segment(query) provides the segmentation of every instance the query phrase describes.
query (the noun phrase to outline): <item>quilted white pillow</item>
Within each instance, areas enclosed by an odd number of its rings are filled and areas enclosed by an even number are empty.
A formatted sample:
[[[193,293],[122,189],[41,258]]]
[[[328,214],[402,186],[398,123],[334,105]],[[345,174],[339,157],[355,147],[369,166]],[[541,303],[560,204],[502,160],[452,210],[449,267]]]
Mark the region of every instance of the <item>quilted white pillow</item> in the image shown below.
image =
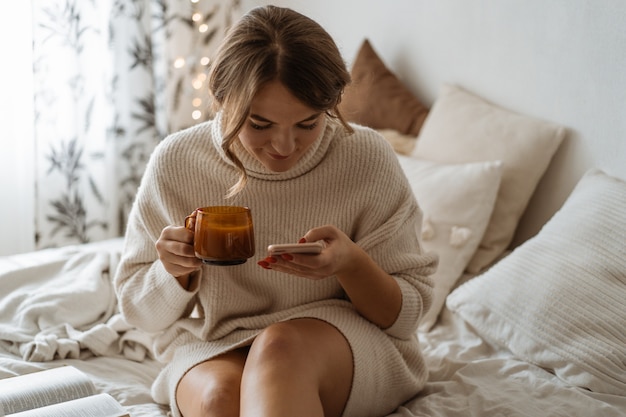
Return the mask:
[[[475,274],[493,262],[498,256],[504,252],[512,240],[519,221],[538,183],[565,134],[565,129],[555,124],[532,117],[515,113],[495,105],[456,86],[444,85],[421,129],[412,156],[444,163],[459,163],[494,160],[500,160],[503,164],[502,180],[491,220],[479,247],[466,269]]]
[[[444,164],[398,155],[400,163],[410,183],[417,200],[424,214],[421,235],[424,250],[435,252],[439,255],[439,267],[432,277],[434,281],[433,301],[430,309],[422,320],[419,329],[426,332],[433,326],[445,302],[446,297],[457,281],[477,248],[485,231],[494,206],[501,178],[501,165],[500,161],[463,164]]]
[[[556,375],[570,384],[597,392],[625,395],[626,389],[626,182],[597,170],[590,170],[579,182],[561,209],[552,217],[535,237],[527,241],[483,274],[465,283],[450,294],[447,300],[447,306],[475,328],[482,337],[508,349],[518,357],[553,371]]]

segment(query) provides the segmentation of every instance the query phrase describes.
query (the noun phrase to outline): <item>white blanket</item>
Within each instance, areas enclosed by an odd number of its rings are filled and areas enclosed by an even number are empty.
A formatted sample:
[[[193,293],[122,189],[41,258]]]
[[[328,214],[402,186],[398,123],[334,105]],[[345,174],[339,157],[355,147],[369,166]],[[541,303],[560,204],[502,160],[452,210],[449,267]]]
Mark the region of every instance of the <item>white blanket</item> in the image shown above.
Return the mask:
[[[37,261],[18,257],[12,257],[12,265],[7,262],[0,264],[0,343],[4,350],[20,356],[27,361],[43,362],[61,358],[84,358],[90,356],[113,356],[120,355],[139,362],[150,354],[151,336],[129,326],[117,311],[117,302],[111,280],[120,256],[118,241],[111,245],[87,246],[74,246],[58,250],[44,251],[36,254]]]

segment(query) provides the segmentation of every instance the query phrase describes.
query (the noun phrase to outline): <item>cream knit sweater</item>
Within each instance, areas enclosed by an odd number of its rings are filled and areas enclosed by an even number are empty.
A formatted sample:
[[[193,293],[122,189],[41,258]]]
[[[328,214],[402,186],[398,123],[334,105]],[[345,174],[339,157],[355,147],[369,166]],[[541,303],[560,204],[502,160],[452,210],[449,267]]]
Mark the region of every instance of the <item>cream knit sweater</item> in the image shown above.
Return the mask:
[[[431,303],[432,282],[429,277],[436,265],[436,256],[421,253],[416,231],[421,219],[421,213],[391,147],[373,130],[355,126],[355,134],[348,134],[335,120],[328,118],[321,136],[294,167],[287,172],[277,173],[269,171],[240,147],[235,150],[247,169],[250,181],[242,193],[227,201],[223,197],[239,175],[220,148],[221,136],[218,118],[172,135],[161,142],[151,157],[129,218],[123,255],[115,280],[121,310],[128,322],[142,329],[158,334],[154,347],[157,358],[167,364],[153,385],[154,401],[171,404],[174,416],[179,416],[174,395],[178,380],[194,365],[234,348],[249,344],[262,329],[273,323],[298,317],[319,318],[337,327],[350,343],[354,357],[354,379],[351,393],[344,415],[362,417],[387,415],[422,388],[428,375],[415,337],[418,321]],[[358,244],[386,271],[395,277],[401,288],[403,300],[401,311],[395,323],[387,329],[381,329],[358,315],[334,277],[315,281],[286,275],[259,267],[256,262],[266,256],[265,248],[272,243],[297,242],[310,228],[333,223]],[[185,217],[198,206],[225,205],[245,205],[251,208],[255,230],[256,255],[241,266],[203,266],[199,274],[200,284],[195,292],[186,291],[162,266],[154,246],[163,228],[171,224],[182,225]]]

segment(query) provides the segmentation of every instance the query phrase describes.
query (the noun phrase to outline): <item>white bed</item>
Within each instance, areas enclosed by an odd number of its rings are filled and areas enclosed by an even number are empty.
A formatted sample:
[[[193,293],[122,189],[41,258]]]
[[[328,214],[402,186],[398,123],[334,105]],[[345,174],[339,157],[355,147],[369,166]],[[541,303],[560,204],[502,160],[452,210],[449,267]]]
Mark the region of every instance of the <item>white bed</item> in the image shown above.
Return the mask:
[[[49,348],[58,352],[52,360],[40,361],[24,360],[24,354],[18,353],[28,342],[8,342],[16,334],[10,331],[10,323],[14,323],[17,316],[37,318],[54,316],[52,309],[56,309],[59,323],[73,322],[79,330],[93,329],[95,323],[111,323],[114,311],[105,314],[111,293],[104,288],[109,285],[106,259],[113,265],[121,249],[121,240],[117,239],[88,245],[46,250],[35,253],[11,256],[0,260],[0,290],[3,296],[0,302],[1,319],[0,328],[0,379],[47,368],[70,364],[89,374],[100,392],[108,392],[121,402],[133,417],[162,417],[167,415],[167,408],[153,403],[150,394],[150,384],[159,371],[160,365],[148,356],[141,359],[142,337],[137,336],[125,344],[133,347],[132,353],[125,355],[119,344],[127,332],[120,330],[117,338],[110,338],[113,348],[96,356],[81,341],[80,358],[59,358],[58,345],[54,345],[52,335],[58,335],[58,344],[63,344],[63,337],[68,337],[65,329],[47,330]],[[462,319],[444,308],[436,326],[427,333],[420,333],[420,340],[431,374],[424,391],[393,413],[393,417],[439,416],[443,417],[492,416],[626,416],[626,395],[612,395],[593,392],[570,385],[547,370],[517,358],[506,349],[495,348],[484,340]],[[103,315],[90,323],[77,319],[85,314],[85,305],[78,300],[70,302],[62,288],[67,286],[67,276],[83,282],[82,288],[90,288],[83,295],[85,301],[101,298],[95,305]],[[23,296],[22,306],[29,304],[28,297],[40,305],[38,310],[10,311],[10,294]],[[47,280],[46,298],[32,286]],[[43,331],[38,335],[31,335],[43,345],[37,351],[50,353],[41,335]],[[61,265],[66,267],[71,264],[72,268],[59,274]],[[51,296],[50,287],[59,289],[56,296]],[[72,307],[60,313],[59,305]],[[34,349],[22,349],[33,356]],[[474,275],[466,275],[461,280],[467,280]],[[80,339],[80,334],[68,338]]]
[[[623,120],[587,121],[572,129],[578,118],[606,115],[598,108],[590,114],[579,108],[560,70],[559,55],[541,54],[538,63],[548,70],[531,73],[532,65],[519,69],[516,62],[503,62],[538,78],[543,99],[491,68],[485,74],[479,61],[507,48],[484,32],[495,26],[507,41],[522,39],[524,23],[543,19],[543,12],[527,11],[526,2],[484,2],[491,13],[475,13],[486,21],[482,27],[465,18],[475,11],[469,2],[404,1],[420,24],[415,49],[408,60],[395,60],[396,67],[422,62],[425,76],[413,75],[406,86],[377,54],[378,44],[390,46],[380,56],[401,56],[413,41],[394,42],[395,31],[371,29],[372,44],[363,43],[352,65],[355,86],[342,103],[350,120],[358,119],[360,111],[378,109],[377,120],[366,117],[358,121],[379,130],[396,151],[425,215],[421,233],[424,249],[439,252],[441,262],[437,272],[433,306],[421,323],[418,335],[431,374],[424,390],[389,416],[397,417],[626,416],[626,189]],[[133,417],[167,417],[168,409],[152,402],[149,387],[162,366],[149,356],[151,336],[128,326],[118,314],[110,280],[123,247],[121,238],[84,245],[52,249],[0,258],[0,379],[70,363],[90,375],[100,392],[108,392],[126,406]],[[344,28],[344,19],[326,12],[332,2],[295,2],[299,9],[346,36],[342,44],[362,42],[364,31]],[[608,48],[626,44],[623,37],[603,43],[606,65],[594,63],[612,82],[623,80],[623,70],[614,68],[626,55]],[[465,68],[452,65],[429,44],[443,32],[460,35],[447,37],[445,56],[464,58]],[[501,97],[515,108],[533,108],[546,119],[513,111],[482,97]],[[588,6],[614,24],[626,10],[614,2],[614,13]],[[625,105],[611,89],[611,115]],[[486,47],[467,48],[474,29]],[[437,95],[427,107],[413,94],[418,86],[422,96]],[[369,7],[359,6],[359,25],[375,28],[363,16]],[[590,99],[596,104],[610,88],[603,85]],[[398,33],[407,34],[409,15],[403,15]],[[376,20],[382,2],[368,1]],[[553,96],[568,103],[551,107],[546,97]],[[567,6],[547,6],[548,17]],[[588,66],[582,66],[578,80],[587,80]],[[543,40],[531,38],[540,51]],[[531,47],[523,47],[524,57],[529,58]],[[613,133],[599,139],[589,134]],[[353,5],[339,5],[347,14]],[[440,19],[431,21],[428,12]],[[550,121],[559,116],[561,124]]]
[[[149,356],[149,335],[134,331],[118,319],[115,296],[112,288],[110,271],[114,269],[121,253],[123,240],[119,238],[90,244],[43,250],[0,258],[0,379],[64,365],[72,365],[88,374],[100,392],[108,392],[127,407],[132,416],[166,416],[168,409],[153,403],[150,393],[151,382],[159,372],[160,365]]]

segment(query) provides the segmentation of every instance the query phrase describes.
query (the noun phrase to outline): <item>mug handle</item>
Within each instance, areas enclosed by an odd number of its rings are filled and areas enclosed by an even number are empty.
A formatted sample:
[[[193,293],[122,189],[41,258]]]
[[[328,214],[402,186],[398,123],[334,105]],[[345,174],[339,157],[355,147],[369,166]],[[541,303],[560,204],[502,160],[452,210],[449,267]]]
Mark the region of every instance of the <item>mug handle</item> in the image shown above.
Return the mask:
[[[195,223],[197,215],[198,209],[196,209],[189,215],[185,217],[184,225],[188,230],[195,231]]]

